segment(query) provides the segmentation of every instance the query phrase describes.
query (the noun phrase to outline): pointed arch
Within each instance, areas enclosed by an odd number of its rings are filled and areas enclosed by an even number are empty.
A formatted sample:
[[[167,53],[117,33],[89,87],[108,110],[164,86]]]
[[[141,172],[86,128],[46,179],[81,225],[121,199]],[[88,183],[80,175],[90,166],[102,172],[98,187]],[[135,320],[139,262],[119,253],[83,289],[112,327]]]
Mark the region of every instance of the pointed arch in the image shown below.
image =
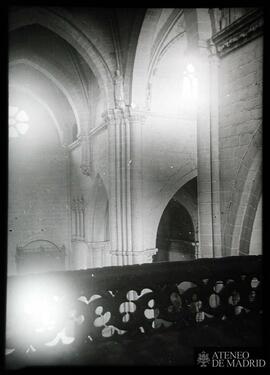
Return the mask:
[[[160,191],[160,197],[159,206],[155,208],[155,213],[153,216],[151,212],[151,223],[148,225],[151,226],[151,232],[153,236],[152,238],[152,242],[155,243],[155,239],[159,223],[163,212],[168,203],[181,187],[185,185],[190,180],[197,176],[197,169],[193,169],[182,175],[179,180],[179,176],[175,176],[171,179],[166,187],[164,187],[164,191]]]
[[[78,128],[78,132],[77,136],[79,136],[81,132],[82,128],[81,128],[83,120],[80,115],[80,108],[82,107],[80,97],[74,91],[72,83],[64,73],[59,70],[54,66],[51,66],[51,64],[46,62],[47,68],[44,68],[44,64],[42,59],[38,58],[33,61],[26,58],[20,58],[22,59],[17,59],[10,62],[9,65],[10,68],[15,67],[20,64],[23,64],[30,67],[34,69],[40,73],[52,82],[63,94],[66,98],[71,107],[77,123]],[[64,85],[60,82],[65,82],[65,85]],[[55,74],[50,73],[54,72]],[[64,86],[67,85],[67,88]]]
[[[38,24],[52,31],[70,44],[84,59],[94,74],[98,82],[100,88],[107,100],[108,105],[112,105],[113,101],[113,78],[106,62],[96,47],[82,31],[78,29],[75,25],[62,14],[60,15],[54,8],[29,7],[25,8],[22,8],[15,10],[10,14],[9,25],[9,30],[12,31],[28,25]]]
[[[132,84],[131,101],[135,103],[139,107],[144,108],[147,101],[147,87],[149,79],[149,75],[153,70],[153,61],[156,61],[164,40],[181,13],[181,9],[172,9],[170,15],[161,29],[157,33],[157,25],[162,16],[163,8],[149,8],[146,12],[138,39],[135,55],[132,76]]]
[[[183,185],[169,201],[162,213],[159,223],[156,236],[156,247],[158,251],[154,258],[154,261],[165,261],[194,259],[196,255],[195,246],[195,242],[197,238],[198,213],[196,201],[197,197],[196,179],[188,181],[193,185]]]
[[[20,85],[16,84],[11,84],[9,87],[19,91],[30,96],[31,97],[43,107],[49,114],[55,126],[60,144],[64,145],[64,135],[61,127],[56,117],[51,109],[45,101],[43,100],[30,90]]]
[[[262,188],[261,180],[262,178],[262,164],[260,152],[257,153],[253,161],[248,174],[246,180],[241,197],[236,215],[234,228],[232,238],[232,250],[231,248],[232,255],[245,255],[249,254],[249,249],[251,237],[252,229],[258,205],[261,198]]]
[[[227,212],[223,237],[224,245],[224,255],[234,255],[238,254],[240,247],[240,238],[244,222],[245,210],[248,218],[250,213],[246,209],[254,194],[257,201],[257,204],[251,201],[250,202],[251,207],[255,204],[256,209],[258,203],[262,183],[261,179],[262,163],[262,153],[261,149],[262,141],[262,129],[261,124],[254,132],[248,148],[239,165],[239,167],[236,173],[234,185],[231,195],[230,205]],[[249,224],[251,219],[249,218]]]

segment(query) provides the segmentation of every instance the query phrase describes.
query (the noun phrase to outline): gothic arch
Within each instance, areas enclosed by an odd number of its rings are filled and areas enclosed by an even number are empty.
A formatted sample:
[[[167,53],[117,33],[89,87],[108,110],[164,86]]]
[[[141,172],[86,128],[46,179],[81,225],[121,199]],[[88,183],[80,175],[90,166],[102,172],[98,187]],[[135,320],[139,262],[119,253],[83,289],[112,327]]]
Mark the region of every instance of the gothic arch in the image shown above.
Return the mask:
[[[193,201],[191,195],[184,191],[180,188],[176,194],[174,196],[175,200],[176,200],[186,209],[190,216],[191,217],[194,229],[195,234],[198,228],[198,209],[197,204]]]
[[[114,101],[113,96],[113,79],[105,60],[101,55],[97,48],[86,36],[83,32],[82,32],[64,16],[59,14],[51,8],[31,7],[17,10],[14,11],[10,17],[9,30],[12,31],[25,26],[33,24],[38,24],[52,31],[68,42],[84,59],[94,74],[97,80],[101,90],[104,94],[107,100],[108,106],[113,106]]]
[[[179,16],[180,9],[173,10],[172,14],[156,36],[156,27],[163,11],[163,9],[153,8],[151,9],[147,9],[141,29],[138,40],[135,56],[132,77],[132,88],[131,101],[140,107],[144,108],[146,105],[149,76],[153,70],[154,62],[158,57],[159,53],[158,52],[161,47],[163,42],[175,21],[175,17],[178,18]]]
[[[250,245],[252,230],[254,223],[256,212],[261,196],[261,192],[262,188],[261,183],[261,167],[257,173],[253,181],[252,187],[249,198],[247,206],[243,223],[243,226],[240,239],[239,251],[239,255],[248,255],[249,253]]]
[[[153,215],[152,209],[148,216],[151,216],[151,222],[148,223],[149,228],[151,231],[151,240],[152,248],[155,248],[156,236],[157,232],[159,223],[162,215],[167,205],[172,198],[177,192],[181,188],[188,182],[197,176],[197,169],[190,170],[182,175],[180,180],[178,176],[174,176],[174,179],[169,181],[168,185],[164,191],[160,193],[160,199],[158,207],[155,207],[155,212]]]
[[[171,41],[168,37],[176,22],[183,16],[184,33],[187,38],[187,47],[186,56],[190,55],[195,59],[200,47],[207,47],[206,42],[212,35],[212,25],[209,13],[207,9],[186,8],[177,8],[172,10],[170,15],[156,35],[156,27],[164,9],[148,9],[145,15],[138,41],[134,62],[132,86],[132,102],[139,106],[144,108],[147,104],[148,86],[152,75],[158,63],[160,58],[164,53],[177,39],[174,35]]]
[[[172,13],[159,32],[152,47],[153,52],[151,58],[148,71],[148,77],[147,81],[151,80],[151,76],[158,63],[160,59],[166,52],[179,38],[183,36],[184,30],[177,33],[177,35],[173,37],[169,38],[169,35],[176,23],[181,17],[183,14],[183,9],[174,9]]]
[[[136,53],[137,44],[142,24],[144,19],[145,13],[145,9],[141,8],[136,10],[135,18],[133,22],[129,38],[129,45],[127,53],[127,57],[125,67],[123,70],[124,80],[124,89],[126,101],[130,106],[131,104],[132,92],[132,88],[133,70]],[[117,52],[120,53],[120,51]]]
[[[174,196],[168,203],[162,214],[157,231],[156,244],[158,251],[155,257],[155,261],[166,260],[180,260],[195,259],[196,225],[193,216],[187,208],[187,205],[184,205]]]
[[[83,124],[87,122],[88,117],[85,113],[87,109],[87,103],[81,104],[82,102],[81,98],[74,89],[74,85],[70,79],[62,71],[58,69],[53,65],[46,61],[46,64],[42,59],[35,55],[34,61],[27,58],[22,58],[11,61],[9,65],[11,67],[23,64],[32,68],[36,70],[52,82],[61,91],[68,101],[71,107],[77,122],[78,130],[78,137],[81,133]],[[81,112],[83,115],[82,117]]]
[[[260,198],[261,200],[262,185],[261,181],[262,177],[262,164],[260,152],[257,153],[253,161],[246,179],[237,212],[235,222],[232,239],[232,255],[247,255],[249,252],[249,248],[253,224],[255,219],[256,212],[258,205]]]
[[[261,152],[262,136],[262,129],[260,124],[253,134],[253,135],[247,150],[242,159],[237,170],[231,195],[231,200],[226,215],[226,219],[223,238],[225,255],[236,255],[240,248],[237,250],[236,246],[240,246],[240,238],[242,230],[241,223],[243,223],[241,217],[246,214],[248,219],[250,213],[250,209],[253,205],[256,210],[259,199],[261,188],[261,160],[262,156]],[[249,226],[253,224],[250,216],[249,221]],[[246,212],[245,211],[250,204],[250,208]],[[255,201],[253,201],[255,193]]]

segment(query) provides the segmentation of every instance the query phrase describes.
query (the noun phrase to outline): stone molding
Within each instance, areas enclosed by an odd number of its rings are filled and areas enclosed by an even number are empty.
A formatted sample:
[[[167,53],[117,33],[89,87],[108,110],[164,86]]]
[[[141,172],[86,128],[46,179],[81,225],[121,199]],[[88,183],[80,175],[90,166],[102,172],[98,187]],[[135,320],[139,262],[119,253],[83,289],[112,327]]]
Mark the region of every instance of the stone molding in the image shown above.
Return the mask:
[[[87,242],[88,248],[92,250],[99,250],[110,251],[111,247],[110,241],[104,241],[100,242]]]
[[[249,12],[232,23],[217,33],[211,38],[210,43],[214,43],[216,47],[217,53],[220,57],[222,57],[252,40],[262,35],[263,33],[263,9],[257,9]]]

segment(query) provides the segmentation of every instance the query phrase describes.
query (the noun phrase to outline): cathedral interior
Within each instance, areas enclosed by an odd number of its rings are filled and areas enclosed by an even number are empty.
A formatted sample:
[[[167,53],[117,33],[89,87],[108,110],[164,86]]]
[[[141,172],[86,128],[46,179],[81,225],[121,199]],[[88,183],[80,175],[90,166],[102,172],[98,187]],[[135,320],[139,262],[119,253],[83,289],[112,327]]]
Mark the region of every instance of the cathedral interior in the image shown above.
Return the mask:
[[[8,218],[6,345],[6,363],[9,368],[38,365],[193,365],[195,347],[262,346],[261,320],[262,316],[262,118],[263,94],[263,10],[258,8],[98,8],[75,6],[14,7],[9,9],[8,124]]]

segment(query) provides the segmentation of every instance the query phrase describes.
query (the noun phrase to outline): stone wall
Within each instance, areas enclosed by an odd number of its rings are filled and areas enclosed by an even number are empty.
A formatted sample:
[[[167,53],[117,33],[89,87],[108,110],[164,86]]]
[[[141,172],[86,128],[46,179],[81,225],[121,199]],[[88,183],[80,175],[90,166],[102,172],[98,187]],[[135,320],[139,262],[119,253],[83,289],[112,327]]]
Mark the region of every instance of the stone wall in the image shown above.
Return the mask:
[[[195,136],[196,134],[195,123],[191,121],[187,121],[159,116],[150,116],[143,128],[142,176],[143,196],[143,224],[144,248],[154,248],[155,246],[158,225],[165,207],[176,192],[187,182],[191,179],[196,176],[197,171],[196,154],[196,143]]]
[[[234,225],[235,217],[235,212],[232,216],[232,206],[239,203],[234,201],[234,189],[241,179],[243,189],[244,183],[255,155],[255,150],[252,154],[251,159],[247,161],[244,169],[241,169],[241,164],[249,151],[252,147],[259,150],[261,147],[260,140],[255,146],[253,140],[262,123],[262,99],[263,39],[260,37],[233,51],[221,59],[219,72],[220,86],[219,104],[220,114],[219,140],[220,144],[220,174],[221,224],[225,254],[230,254],[230,248],[225,244],[226,240],[230,242],[230,235],[229,227]],[[239,175],[240,168],[242,173]]]
[[[69,215],[69,198],[68,193],[69,189],[68,174],[68,156],[65,150],[59,143],[57,133],[49,116],[40,108],[38,117],[31,117],[31,110],[28,114],[33,121],[29,121],[30,127],[27,133],[19,138],[11,138],[9,144],[9,165],[8,170],[9,176],[8,189],[8,274],[16,273],[15,256],[16,246],[25,246],[29,241],[41,239],[52,241],[58,246],[65,246],[68,254],[70,250]]]

